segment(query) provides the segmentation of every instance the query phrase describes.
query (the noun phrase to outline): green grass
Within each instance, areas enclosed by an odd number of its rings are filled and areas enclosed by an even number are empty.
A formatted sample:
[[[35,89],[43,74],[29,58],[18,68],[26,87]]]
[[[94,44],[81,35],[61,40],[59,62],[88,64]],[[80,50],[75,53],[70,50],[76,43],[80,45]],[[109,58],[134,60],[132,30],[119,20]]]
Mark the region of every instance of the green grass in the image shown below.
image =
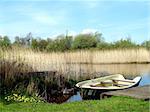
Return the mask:
[[[1,102],[0,105],[0,110],[2,110],[2,112],[149,112],[149,102],[125,97],[114,97],[103,100],[93,100],[78,102],[67,103],[59,104],[40,103],[15,103],[6,105]]]

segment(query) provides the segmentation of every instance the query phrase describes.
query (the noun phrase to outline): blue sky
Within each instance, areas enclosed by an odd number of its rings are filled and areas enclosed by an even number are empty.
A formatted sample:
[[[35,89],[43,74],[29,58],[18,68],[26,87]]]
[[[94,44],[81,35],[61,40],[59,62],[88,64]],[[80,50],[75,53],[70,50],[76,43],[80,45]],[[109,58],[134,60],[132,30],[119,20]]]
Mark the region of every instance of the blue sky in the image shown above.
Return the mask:
[[[104,0],[106,1],[98,0],[94,1],[90,0],[86,1],[87,0],[73,0],[69,1],[65,0],[54,0],[56,1],[50,0],[22,0],[0,0],[0,35],[7,35],[13,40],[15,36],[24,36],[31,31],[34,37],[41,37],[45,38],[50,37],[54,37],[59,34],[65,33],[67,29],[70,35],[75,35],[81,33],[85,33],[98,31],[98,32],[102,33],[106,41],[110,42],[118,40],[122,38],[130,37],[134,41],[140,43],[146,40],[150,39],[150,2],[147,0],[119,0]]]

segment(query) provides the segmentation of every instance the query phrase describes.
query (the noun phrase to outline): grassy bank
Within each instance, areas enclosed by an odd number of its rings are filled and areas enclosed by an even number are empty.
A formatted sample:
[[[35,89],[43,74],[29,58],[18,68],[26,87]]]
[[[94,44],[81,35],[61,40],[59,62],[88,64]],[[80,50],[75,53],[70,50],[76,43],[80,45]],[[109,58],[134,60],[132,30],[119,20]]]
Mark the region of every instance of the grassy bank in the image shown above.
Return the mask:
[[[143,101],[140,100],[123,97],[113,97],[108,99],[102,100],[96,100],[90,101],[92,100],[87,101],[77,102],[67,103],[61,104],[57,104],[39,103],[38,104],[32,103],[16,103],[7,105],[0,103],[0,110],[2,110],[2,112],[148,112],[149,110],[149,102]]]

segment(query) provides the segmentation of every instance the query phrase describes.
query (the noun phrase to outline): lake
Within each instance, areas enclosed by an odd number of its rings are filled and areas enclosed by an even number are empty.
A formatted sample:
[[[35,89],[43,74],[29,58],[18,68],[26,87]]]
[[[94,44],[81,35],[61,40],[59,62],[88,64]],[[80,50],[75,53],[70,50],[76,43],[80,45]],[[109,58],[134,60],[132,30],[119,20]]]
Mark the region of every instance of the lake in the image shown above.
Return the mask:
[[[147,85],[150,84],[150,64],[113,64],[97,65],[92,65],[80,64],[80,68],[84,71],[89,71],[89,70],[91,71],[103,73],[115,74],[117,73],[124,74],[125,77],[129,78],[133,78],[140,75],[141,77],[142,75],[142,80],[140,81],[139,86]],[[79,92],[77,92],[77,94],[70,97],[67,101],[68,102],[78,101],[82,101],[82,97],[81,97]]]

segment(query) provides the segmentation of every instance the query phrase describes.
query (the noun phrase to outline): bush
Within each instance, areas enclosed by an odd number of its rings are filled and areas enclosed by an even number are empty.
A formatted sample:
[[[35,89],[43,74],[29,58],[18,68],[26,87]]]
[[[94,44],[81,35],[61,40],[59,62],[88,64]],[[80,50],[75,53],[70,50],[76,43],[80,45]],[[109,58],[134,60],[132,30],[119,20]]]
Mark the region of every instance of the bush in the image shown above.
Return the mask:
[[[47,48],[46,46],[47,51],[62,51],[60,52],[66,51],[71,49],[72,39],[72,37],[70,36],[59,35],[56,39],[48,43]]]
[[[31,44],[31,48],[37,50],[38,48],[38,43],[37,39],[32,39]]]
[[[130,38],[126,38],[128,39],[122,39],[118,41],[114,42],[113,47],[114,48],[134,48],[138,46],[136,44],[132,42]]]
[[[97,46],[97,40],[94,35],[90,34],[80,34],[76,36],[73,42],[73,44],[72,48],[75,49],[81,49],[92,48]]]
[[[47,49],[46,48],[48,44],[48,42],[46,40],[42,39],[36,40],[38,39],[32,39],[31,44],[31,48],[37,50],[43,51]]]
[[[2,37],[0,39],[0,47],[5,48],[7,48],[11,46],[11,43],[8,37],[6,36]]]
[[[97,44],[97,48],[101,50],[110,49],[112,48],[112,45],[108,43],[104,42],[101,42]]]

